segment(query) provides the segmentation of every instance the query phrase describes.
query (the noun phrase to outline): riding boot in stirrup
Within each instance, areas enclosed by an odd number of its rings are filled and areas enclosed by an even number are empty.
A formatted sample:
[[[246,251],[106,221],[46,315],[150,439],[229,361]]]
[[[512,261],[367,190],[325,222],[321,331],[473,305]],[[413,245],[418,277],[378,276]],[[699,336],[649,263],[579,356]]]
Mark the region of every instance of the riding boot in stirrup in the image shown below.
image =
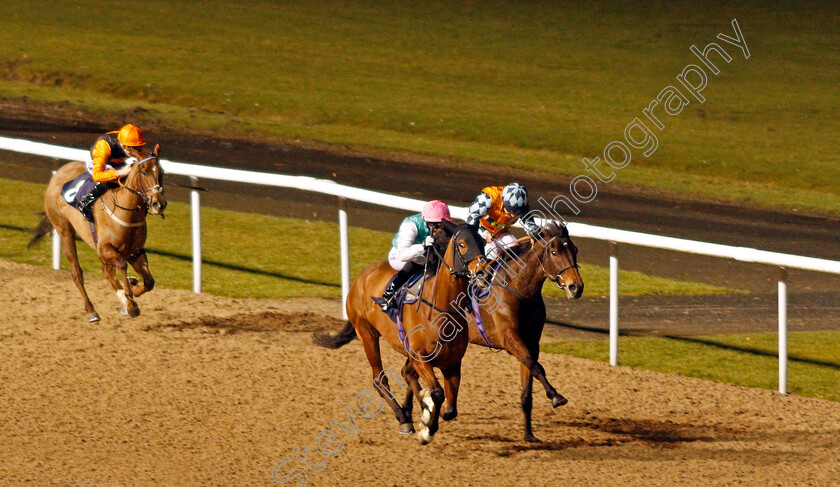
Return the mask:
[[[382,310],[386,311],[390,308],[392,304],[391,302],[394,298],[397,290],[397,287],[393,281],[387,285],[384,293],[381,298],[385,301],[381,306]]]
[[[107,184],[101,183],[97,183],[91,192],[81,198],[76,208],[79,209],[88,221],[92,222],[94,221],[93,212],[93,204],[99,196],[103,195],[109,188]]]

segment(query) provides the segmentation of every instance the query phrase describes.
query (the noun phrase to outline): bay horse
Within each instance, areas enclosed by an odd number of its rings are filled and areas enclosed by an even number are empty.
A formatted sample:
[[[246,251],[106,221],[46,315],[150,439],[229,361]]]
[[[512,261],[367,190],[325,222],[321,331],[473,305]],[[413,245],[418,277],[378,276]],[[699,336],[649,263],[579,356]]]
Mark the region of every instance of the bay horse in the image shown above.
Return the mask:
[[[379,338],[383,338],[396,350],[408,358],[402,372],[404,376],[409,371],[423,380],[430,390],[423,390],[417,378],[405,381],[412,387],[406,397],[416,396],[422,411],[419,438],[422,444],[427,444],[438,429],[438,420],[445,397],[452,405],[456,402],[460,381],[461,363],[468,345],[468,333],[462,311],[454,308],[468,290],[469,281],[475,277],[483,261],[484,243],[474,227],[464,224],[456,226],[445,221],[450,237],[436,274],[424,282],[418,303],[403,306],[402,319],[405,329],[404,344],[397,326],[371,298],[381,296],[394,273],[387,261],[378,261],[365,268],[351,286],[346,304],[348,323],[337,335],[315,335],[314,342],[328,348],[338,348],[358,336],[362,342],[366,356],[372,368],[373,382],[382,398],[390,405],[400,426],[400,434],[414,434],[411,399],[404,407],[399,405],[391,392],[387,375],[382,366]],[[443,376],[443,389],[435,375],[434,368],[439,369]]]
[[[127,155],[139,161],[133,165],[128,175],[118,181],[118,186],[110,189],[95,202],[93,207],[94,223],[90,223],[79,210],[65,201],[61,194],[62,186],[87,170],[83,162],[71,162],[63,166],[52,176],[45,194],[45,214],[28,246],[33,246],[55,227],[59,235],[63,251],[70,265],[72,277],[82,296],[88,321],[95,322],[100,320],[85,290],[83,275],[78,259],[75,239],[76,235],[96,251],[101,262],[104,273],[115,291],[120,304],[120,313],[133,318],[141,313],[134,299],[151,290],[155,282],[150,272],[144,247],[147,235],[146,217],[148,213],[162,216],[167,204],[162,185],[163,171],[159,163],[160,146],[158,144],[152,153],[124,146]],[[127,264],[132,266],[144,282],[138,284],[137,278],[127,276]],[[115,274],[118,269],[120,273],[120,278]]]
[[[476,301],[485,332],[483,337],[474,319],[469,315],[469,340],[472,344],[504,350],[520,362],[521,374],[521,406],[524,416],[524,440],[528,442],[540,442],[532,433],[531,413],[532,409],[532,389],[534,377],[542,384],[554,409],[568,402],[548,381],[543,366],[538,362],[540,341],[546,318],[546,310],[542,295],[543,283],[548,279],[564,290],[569,299],[577,299],[583,294],[584,284],[577,265],[577,249],[570,237],[566,226],[552,221],[543,228],[542,237],[535,239],[526,237],[518,240],[518,244],[503,251],[495,261],[487,264],[487,268],[496,266],[498,270],[491,277],[490,293]],[[445,421],[457,416],[456,404],[449,402],[442,416]],[[408,378],[416,375],[409,371]]]
[[[542,384],[554,409],[568,402],[548,381],[543,366],[538,362],[540,341],[546,318],[546,310],[542,294],[543,283],[548,279],[564,290],[568,299],[579,299],[583,292],[584,284],[577,265],[577,248],[572,241],[565,225],[551,222],[544,227],[542,238],[525,240],[521,245],[508,249],[506,261],[493,276],[491,294],[478,301],[481,315],[490,347],[503,349],[520,362],[521,390],[521,406],[524,416],[524,440],[528,442],[540,442],[532,433],[531,415],[532,405],[532,386],[535,378]],[[470,343],[488,347],[477,326],[471,324],[469,331]]]

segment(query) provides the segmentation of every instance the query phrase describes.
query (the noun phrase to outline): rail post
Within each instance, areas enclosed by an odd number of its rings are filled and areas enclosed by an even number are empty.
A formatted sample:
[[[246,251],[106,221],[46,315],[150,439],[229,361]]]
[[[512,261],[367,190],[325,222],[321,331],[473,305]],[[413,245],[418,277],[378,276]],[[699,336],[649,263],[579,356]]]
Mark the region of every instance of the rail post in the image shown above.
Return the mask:
[[[340,256],[341,278],[341,307],[342,317],[345,321],[348,317],[346,311],[346,300],[349,293],[350,283],[349,245],[347,210],[347,202],[345,198],[338,197],[339,208],[338,212],[340,240]]]
[[[611,366],[618,366],[618,360],[618,287],[619,283],[618,262],[618,245],[614,240],[610,244],[610,257],[609,262],[610,274],[609,329],[609,360]]]
[[[191,209],[192,250],[193,256],[193,289],[194,293],[201,293],[202,285],[202,267],[201,244],[200,198],[198,190],[192,190],[190,195]],[[197,188],[198,184],[198,178],[194,177],[190,177],[191,185]]]
[[[51,241],[52,263],[52,268],[55,270],[59,270],[61,267],[61,255],[60,251],[61,245],[60,237],[56,229],[54,227],[51,232]],[[53,169],[52,173],[54,176],[57,172]]]
[[[783,394],[787,394],[787,369],[788,361],[787,338],[787,288],[786,281],[787,273],[785,267],[779,267],[778,294],[778,336],[779,370],[779,392]]]

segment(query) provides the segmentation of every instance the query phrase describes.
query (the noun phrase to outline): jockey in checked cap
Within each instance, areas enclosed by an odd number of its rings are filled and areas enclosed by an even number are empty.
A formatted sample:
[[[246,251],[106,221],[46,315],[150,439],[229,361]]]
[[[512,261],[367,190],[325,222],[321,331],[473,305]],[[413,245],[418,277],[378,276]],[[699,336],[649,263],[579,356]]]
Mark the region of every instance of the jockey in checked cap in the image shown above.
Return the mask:
[[[112,182],[127,175],[132,167],[125,161],[134,154],[142,154],[143,147],[146,143],[143,132],[139,127],[128,123],[118,131],[109,132],[99,137],[91,148],[91,161],[87,163],[87,169],[96,184],[88,194],[80,198],[77,208],[92,222],[92,206],[96,199],[113,186]]]
[[[427,247],[433,246],[434,236],[442,227],[442,220],[451,221],[449,209],[446,203],[440,200],[434,200],[426,203],[421,213],[406,217],[402,222],[392,241],[392,247],[389,253],[388,260],[392,268],[398,271],[397,275],[389,284],[381,298],[386,302],[382,305],[383,311],[387,311],[397,291],[411,276],[423,269],[426,262],[425,252]]]
[[[506,186],[491,186],[484,188],[469,207],[469,212],[466,222],[471,225],[478,227],[478,233],[486,240],[485,253],[488,259],[495,259],[503,248],[512,244],[517,239],[507,230],[520,219],[528,235],[537,235],[540,229],[528,213],[529,209],[527,190],[524,186],[516,182],[512,182]]]

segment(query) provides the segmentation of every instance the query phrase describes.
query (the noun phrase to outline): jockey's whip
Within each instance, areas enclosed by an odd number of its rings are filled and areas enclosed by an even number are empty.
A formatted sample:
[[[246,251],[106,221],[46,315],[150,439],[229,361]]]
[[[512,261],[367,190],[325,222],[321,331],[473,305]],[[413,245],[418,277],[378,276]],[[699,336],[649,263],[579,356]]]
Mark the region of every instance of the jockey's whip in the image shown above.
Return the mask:
[[[194,190],[206,192],[209,192],[209,189],[203,187],[181,184],[167,181],[163,184],[167,185],[179,187]]]

